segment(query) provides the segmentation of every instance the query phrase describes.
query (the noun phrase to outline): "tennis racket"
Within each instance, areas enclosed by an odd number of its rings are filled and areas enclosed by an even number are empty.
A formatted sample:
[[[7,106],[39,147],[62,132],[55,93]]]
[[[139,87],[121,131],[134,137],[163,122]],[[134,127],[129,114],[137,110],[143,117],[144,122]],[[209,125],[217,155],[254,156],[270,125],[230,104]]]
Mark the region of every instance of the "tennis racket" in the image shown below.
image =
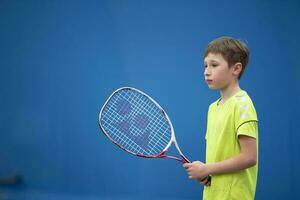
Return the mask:
[[[130,87],[122,87],[113,92],[101,108],[98,121],[102,132],[116,145],[127,152],[136,156],[147,158],[170,158],[185,163],[191,163],[183,154],[180,149],[176,140],[174,130],[171,122],[167,114],[157,102],[145,93],[137,89]],[[179,154],[178,156],[168,155],[166,153],[172,144],[174,144]]]

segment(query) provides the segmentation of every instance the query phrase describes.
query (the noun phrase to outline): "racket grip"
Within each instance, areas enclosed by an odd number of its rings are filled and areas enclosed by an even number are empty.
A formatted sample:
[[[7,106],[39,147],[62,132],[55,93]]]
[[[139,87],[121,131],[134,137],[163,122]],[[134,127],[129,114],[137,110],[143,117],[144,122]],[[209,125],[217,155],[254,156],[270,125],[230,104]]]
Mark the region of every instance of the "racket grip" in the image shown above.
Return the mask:
[[[211,184],[211,176],[209,175],[207,180],[205,184],[203,185],[207,186],[210,186]]]
[[[198,178],[198,182],[202,182],[200,183],[203,184],[205,186],[210,186],[211,184],[211,177],[209,174],[208,176],[204,178],[199,180]]]

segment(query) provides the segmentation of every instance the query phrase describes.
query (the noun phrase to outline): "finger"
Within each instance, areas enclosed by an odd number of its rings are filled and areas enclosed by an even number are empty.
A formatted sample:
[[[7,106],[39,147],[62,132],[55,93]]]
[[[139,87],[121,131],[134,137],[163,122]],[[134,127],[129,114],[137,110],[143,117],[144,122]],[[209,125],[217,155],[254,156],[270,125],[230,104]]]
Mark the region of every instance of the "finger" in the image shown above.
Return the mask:
[[[183,166],[185,168],[189,168],[191,164],[192,163],[184,163]]]
[[[191,163],[194,164],[199,164],[203,165],[204,163],[200,161],[195,161]]]
[[[185,170],[188,171],[191,169],[189,167],[185,167]]]

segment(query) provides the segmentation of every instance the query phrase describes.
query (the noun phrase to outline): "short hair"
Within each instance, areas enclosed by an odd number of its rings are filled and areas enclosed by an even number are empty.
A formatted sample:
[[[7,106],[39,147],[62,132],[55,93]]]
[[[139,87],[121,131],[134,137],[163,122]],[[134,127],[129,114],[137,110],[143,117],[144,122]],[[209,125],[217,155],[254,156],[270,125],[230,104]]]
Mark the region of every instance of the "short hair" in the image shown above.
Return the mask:
[[[210,53],[220,53],[225,59],[228,63],[229,67],[239,62],[242,64],[242,69],[240,74],[239,75],[238,80],[241,77],[248,63],[249,59],[250,52],[246,44],[241,40],[235,39],[231,37],[225,36],[218,38],[209,43],[205,51],[204,57],[205,57]]]

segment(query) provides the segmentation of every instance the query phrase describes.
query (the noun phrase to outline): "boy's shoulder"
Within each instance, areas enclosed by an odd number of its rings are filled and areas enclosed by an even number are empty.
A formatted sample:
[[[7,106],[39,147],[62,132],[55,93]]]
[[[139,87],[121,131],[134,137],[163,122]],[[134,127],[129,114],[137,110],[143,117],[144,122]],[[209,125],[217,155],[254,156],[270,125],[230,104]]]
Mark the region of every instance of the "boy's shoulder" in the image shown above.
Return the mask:
[[[209,106],[208,115],[209,117],[224,116],[234,116],[234,119],[238,121],[242,121],[249,120],[249,119],[257,121],[257,117],[256,110],[249,95],[248,95],[246,91],[242,90],[237,93],[231,97],[224,103],[222,105],[218,105],[219,99],[214,102]]]
[[[230,107],[241,106],[243,106],[248,105],[253,106],[253,104],[252,100],[248,94],[245,90],[241,90],[227,100],[229,102],[226,102],[227,106],[229,104]],[[218,99],[211,103],[209,107],[209,109],[215,107],[217,107],[220,100],[220,98],[218,98]]]
[[[241,121],[249,120],[249,119],[257,121],[257,117],[256,110],[252,101],[252,100],[246,91],[243,90],[234,96],[233,101],[231,107],[232,110],[238,118],[237,117],[238,121],[243,120]]]
[[[232,102],[236,105],[241,106],[245,105],[249,105],[253,106],[253,103],[251,98],[245,90],[243,90],[239,91],[236,95],[235,93],[233,100],[235,102]]]

